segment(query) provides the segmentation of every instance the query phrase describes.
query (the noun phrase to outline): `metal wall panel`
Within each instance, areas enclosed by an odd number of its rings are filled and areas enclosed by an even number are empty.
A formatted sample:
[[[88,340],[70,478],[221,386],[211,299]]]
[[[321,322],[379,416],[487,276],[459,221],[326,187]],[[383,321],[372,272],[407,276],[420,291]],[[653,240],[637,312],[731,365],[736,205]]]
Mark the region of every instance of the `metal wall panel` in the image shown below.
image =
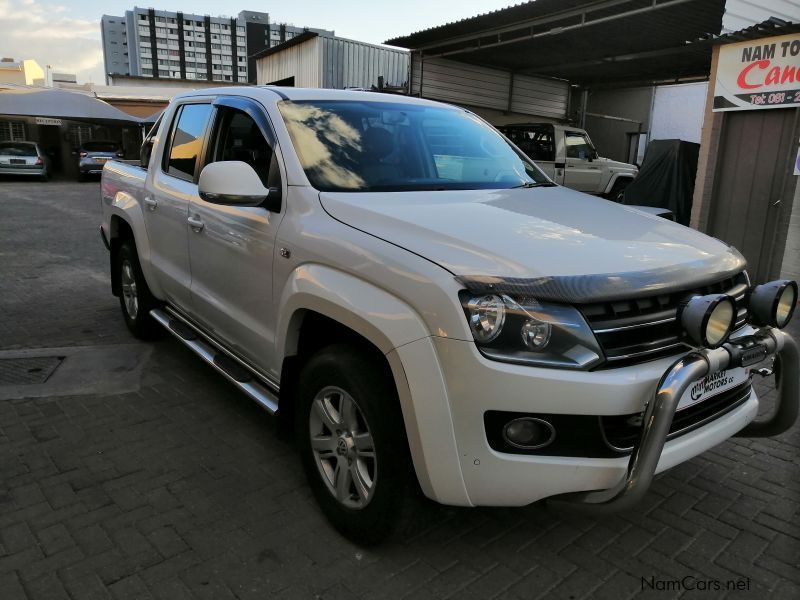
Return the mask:
[[[321,58],[322,52],[321,38],[317,37],[275,53],[264,57],[257,60],[257,85],[263,85],[268,84],[291,77],[295,77],[295,86],[317,88],[322,86]]]
[[[459,104],[540,116],[562,119],[566,117],[569,89],[568,82],[515,74],[512,89],[511,74],[505,71],[438,58],[420,59],[419,53],[414,53],[412,59],[411,94],[420,94],[426,98]],[[510,90],[512,94],[509,103]]]
[[[347,88],[367,88],[378,85],[378,77],[382,75],[386,85],[403,86],[407,81],[409,53],[405,51],[392,49],[336,37],[321,37],[322,51],[322,86],[326,88],[340,89]]]

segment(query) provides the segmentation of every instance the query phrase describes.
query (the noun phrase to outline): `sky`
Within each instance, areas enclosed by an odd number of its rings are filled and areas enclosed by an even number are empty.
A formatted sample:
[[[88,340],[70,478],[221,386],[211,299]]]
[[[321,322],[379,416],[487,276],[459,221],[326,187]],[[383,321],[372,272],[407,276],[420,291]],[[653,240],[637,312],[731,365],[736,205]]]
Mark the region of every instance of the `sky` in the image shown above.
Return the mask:
[[[140,6],[202,14],[235,16],[240,10],[269,12],[271,21],[334,30],[337,35],[370,43],[381,43],[391,38],[508,6],[513,0],[281,0],[266,2],[262,0],[230,0],[225,3],[206,0],[140,0]],[[100,27],[101,14],[121,15],[136,4],[136,0],[125,1],[109,0],[0,0],[0,56],[18,59],[35,59],[43,68],[49,64],[55,72],[77,73],[79,82],[104,83]]]

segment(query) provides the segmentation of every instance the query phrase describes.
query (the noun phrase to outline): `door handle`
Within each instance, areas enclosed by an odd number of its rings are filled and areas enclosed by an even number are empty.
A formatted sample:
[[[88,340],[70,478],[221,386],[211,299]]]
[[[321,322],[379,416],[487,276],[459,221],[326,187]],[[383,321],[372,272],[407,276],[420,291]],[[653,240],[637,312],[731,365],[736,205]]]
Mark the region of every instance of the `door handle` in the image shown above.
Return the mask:
[[[144,202],[148,209],[152,211],[156,209],[158,204],[157,200],[151,197],[144,197]]]
[[[204,227],[204,222],[200,218],[192,217],[191,216],[187,218],[188,225],[196,232],[201,232]]]

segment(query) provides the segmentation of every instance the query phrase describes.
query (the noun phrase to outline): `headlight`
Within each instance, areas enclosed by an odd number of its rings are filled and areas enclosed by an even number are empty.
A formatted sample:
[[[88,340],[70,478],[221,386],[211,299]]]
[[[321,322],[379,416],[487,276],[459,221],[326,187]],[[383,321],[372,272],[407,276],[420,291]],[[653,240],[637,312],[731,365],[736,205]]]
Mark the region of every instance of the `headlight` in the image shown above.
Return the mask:
[[[505,321],[505,306],[503,301],[498,295],[487,295],[482,297],[470,298],[466,306],[467,315],[472,333],[476,341],[483,343],[488,343],[497,338],[501,332]]]
[[[556,368],[587,369],[601,362],[602,352],[591,330],[578,310],[570,306],[537,302],[536,299],[493,294],[475,296],[463,291],[461,297],[462,305],[475,341],[481,353],[488,358],[500,361]]]
[[[680,319],[684,330],[695,345],[710,348],[716,348],[724,343],[733,329],[736,317],[736,307],[733,299],[724,294],[710,294],[703,296],[696,296],[690,299],[681,310]]]
[[[797,282],[789,280],[779,280],[753,287],[750,292],[749,301],[750,322],[757,326],[769,326],[781,328],[785,327],[791,319],[797,302],[798,294]]]

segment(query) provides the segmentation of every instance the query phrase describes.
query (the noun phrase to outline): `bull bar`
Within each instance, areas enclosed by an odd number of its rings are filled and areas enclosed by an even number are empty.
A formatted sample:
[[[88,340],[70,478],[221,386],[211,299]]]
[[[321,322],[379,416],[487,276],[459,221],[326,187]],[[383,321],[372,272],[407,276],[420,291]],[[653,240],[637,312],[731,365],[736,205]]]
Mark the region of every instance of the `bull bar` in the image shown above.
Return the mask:
[[[553,503],[588,508],[593,512],[615,512],[629,508],[641,500],[651,485],[677,406],[685,391],[699,379],[728,368],[745,367],[755,364],[771,356],[775,357],[775,370],[778,392],[777,405],[771,416],[751,422],[736,435],[742,437],[767,437],[777,435],[789,429],[797,419],[800,400],[800,364],[797,345],[791,336],[776,328],[769,327],[727,343],[716,349],[695,350],[676,361],[663,375],[653,397],[646,403],[641,433],[631,452],[625,476],[612,488],[564,494],[551,498]]]

